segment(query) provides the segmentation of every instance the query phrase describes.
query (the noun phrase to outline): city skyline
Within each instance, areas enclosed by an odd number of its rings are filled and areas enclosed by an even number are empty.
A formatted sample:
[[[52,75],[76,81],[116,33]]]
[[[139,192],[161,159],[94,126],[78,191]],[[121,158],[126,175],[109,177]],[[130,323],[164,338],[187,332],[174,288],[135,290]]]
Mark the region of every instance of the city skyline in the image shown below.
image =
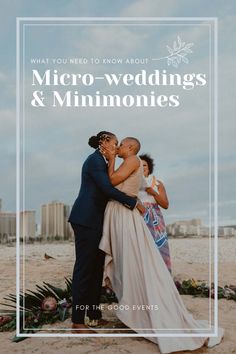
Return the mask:
[[[38,210],[41,209],[40,218],[36,218],[37,210],[20,210],[20,234],[25,238],[41,236],[45,238],[49,236],[53,237],[58,236],[65,238],[73,236],[73,232],[68,221],[69,214],[72,206],[66,204],[62,201],[54,200],[47,203],[42,204]],[[210,227],[203,224],[201,218],[191,218],[193,219],[177,220],[171,223],[167,224],[167,231],[169,236],[193,235],[198,236],[206,236],[213,235],[213,226]],[[2,207],[4,205],[2,200],[0,197],[0,237],[4,235],[3,229],[6,228],[6,224],[4,227],[4,220],[9,220],[9,236],[15,236],[16,232],[16,212],[5,211]],[[236,225],[219,225],[218,232],[218,236],[236,236]]]
[[[20,211],[19,215],[20,231],[20,237],[24,240],[28,240],[37,239],[39,235],[43,239],[47,240],[47,238],[59,237],[65,239],[69,239],[72,237],[73,233],[72,229],[68,221],[70,210],[70,206],[58,201],[53,201],[49,203],[41,205],[40,224],[36,222],[36,210],[24,210]],[[15,240],[17,232],[16,227],[17,212],[7,212],[1,209],[0,210],[0,243],[2,243]],[[0,207],[2,204],[2,199],[0,199]]]

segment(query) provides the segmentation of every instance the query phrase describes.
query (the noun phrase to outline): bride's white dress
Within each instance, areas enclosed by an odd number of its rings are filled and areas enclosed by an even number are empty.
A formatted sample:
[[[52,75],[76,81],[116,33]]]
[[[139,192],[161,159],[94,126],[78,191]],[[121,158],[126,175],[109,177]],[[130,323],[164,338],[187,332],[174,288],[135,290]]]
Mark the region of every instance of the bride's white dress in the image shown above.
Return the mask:
[[[142,217],[137,209],[130,210],[116,201],[109,201],[105,211],[103,234],[99,247],[106,253],[105,259],[103,283],[108,277],[119,301],[118,308],[116,315],[124,324],[138,333],[163,333],[170,333],[170,328],[172,333],[184,332],[189,333],[203,333],[204,329],[210,331],[207,321],[195,320],[186,308],[178,292],[171,276]],[[184,350],[193,350],[202,347],[206,341],[208,337],[156,337],[148,337],[144,337],[156,343],[162,353],[169,353]],[[137,196],[143,177],[143,173],[141,163],[139,169],[132,174],[122,183],[116,187],[130,196]],[[221,330],[218,338],[210,338],[209,346],[219,343],[223,334]]]

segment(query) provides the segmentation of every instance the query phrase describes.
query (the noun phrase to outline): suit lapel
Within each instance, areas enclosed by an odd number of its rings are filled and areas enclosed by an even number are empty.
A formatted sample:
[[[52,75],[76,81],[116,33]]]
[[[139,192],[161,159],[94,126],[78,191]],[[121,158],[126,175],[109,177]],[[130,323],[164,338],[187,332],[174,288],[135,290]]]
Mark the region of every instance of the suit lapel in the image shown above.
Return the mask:
[[[97,149],[95,152],[95,153],[103,162],[107,169],[108,165],[108,164],[105,160],[105,159],[99,150]]]

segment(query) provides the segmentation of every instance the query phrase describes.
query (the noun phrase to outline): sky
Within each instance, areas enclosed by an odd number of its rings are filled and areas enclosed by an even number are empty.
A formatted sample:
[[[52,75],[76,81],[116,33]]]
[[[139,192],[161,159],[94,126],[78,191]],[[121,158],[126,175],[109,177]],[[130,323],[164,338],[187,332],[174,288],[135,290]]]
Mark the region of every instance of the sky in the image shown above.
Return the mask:
[[[110,130],[116,133],[119,139],[132,135],[140,139],[142,146],[142,152],[149,152],[155,160],[155,174],[165,185],[171,206],[164,213],[167,223],[193,218],[201,218],[207,225],[209,217],[209,90],[211,74],[208,55],[209,40],[206,28],[195,25],[191,28],[173,26],[164,28],[160,26],[155,28],[122,26],[118,28],[110,27],[109,31],[104,27],[68,28],[30,27],[26,32],[25,67],[25,204],[27,209],[36,209],[38,221],[40,205],[53,200],[60,200],[71,206],[79,190],[81,166],[84,160],[92,151],[87,144],[88,138],[101,130]],[[236,225],[235,153],[236,149],[234,107],[235,85],[235,17],[236,6],[234,1],[190,1],[162,1],[150,0],[109,2],[105,1],[67,1],[53,0],[49,2],[16,1],[4,2],[0,16],[1,29],[0,34],[1,47],[0,60],[1,65],[0,74],[1,89],[0,111],[0,139],[1,143],[0,158],[1,165],[0,186],[0,196],[3,200],[3,210],[15,211],[16,152],[15,95],[16,17],[62,17],[80,16],[89,17],[140,17],[219,17],[219,97],[218,101],[219,113],[218,131],[219,147],[219,225]],[[205,72],[209,78],[207,86],[188,91],[178,88],[160,88],[161,93],[172,94],[177,92],[180,96],[181,106],[175,109],[145,108],[139,110],[130,108],[109,108],[89,109],[63,108],[57,109],[50,107],[35,109],[29,104],[32,93],[31,71],[34,66],[30,64],[30,57],[72,57],[77,56],[116,57],[161,57],[167,55],[166,45],[171,46],[178,35],[185,41],[194,43],[193,52],[188,55],[189,64],[181,63],[178,69],[168,68],[171,72],[185,73],[190,72]],[[139,72],[144,66],[110,65],[67,66],[67,72],[90,72],[101,74],[105,72]],[[167,68],[166,63],[163,59],[157,63],[151,62],[146,69],[151,72],[155,69],[163,70]],[[99,88],[104,94],[109,92],[104,85],[100,84]],[[50,66],[63,72],[64,66]],[[114,93],[124,93],[123,89],[114,89]],[[142,93],[148,93],[151,88],[142,88]],[[47,66],[39,65],[37,67],[40,71]]]

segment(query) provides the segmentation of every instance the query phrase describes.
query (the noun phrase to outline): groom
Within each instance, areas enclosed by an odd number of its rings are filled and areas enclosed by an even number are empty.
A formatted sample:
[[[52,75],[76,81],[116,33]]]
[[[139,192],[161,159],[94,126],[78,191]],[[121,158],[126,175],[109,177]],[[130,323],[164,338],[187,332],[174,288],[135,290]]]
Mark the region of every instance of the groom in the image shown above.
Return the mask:
[[[90,320],[100,320],[100,325],[102,318],[102,314],[99,308],[101,290],[103,274],[103,269],[105,254],[98,248],[102,233],[104,213],[106,205],[109,199],[115,199],[131,210],[136,206],[137,202],[136,198],[130,197],[112,186],[107,173],[107,163],[105,158],[99,150],[101,143],[104,147],[116,149],[118,144],[116,136],[109,132],[103,131],[89,139],[89,145],[97,150],[88,157],[82,166],[82,177],[80,190],[78,196],[73,205],[69,219],[75,235],[75,242],[76,260],[74,266],[72,282],[72,333],[96,333],[85,324],[84,319],[86,311]]]

